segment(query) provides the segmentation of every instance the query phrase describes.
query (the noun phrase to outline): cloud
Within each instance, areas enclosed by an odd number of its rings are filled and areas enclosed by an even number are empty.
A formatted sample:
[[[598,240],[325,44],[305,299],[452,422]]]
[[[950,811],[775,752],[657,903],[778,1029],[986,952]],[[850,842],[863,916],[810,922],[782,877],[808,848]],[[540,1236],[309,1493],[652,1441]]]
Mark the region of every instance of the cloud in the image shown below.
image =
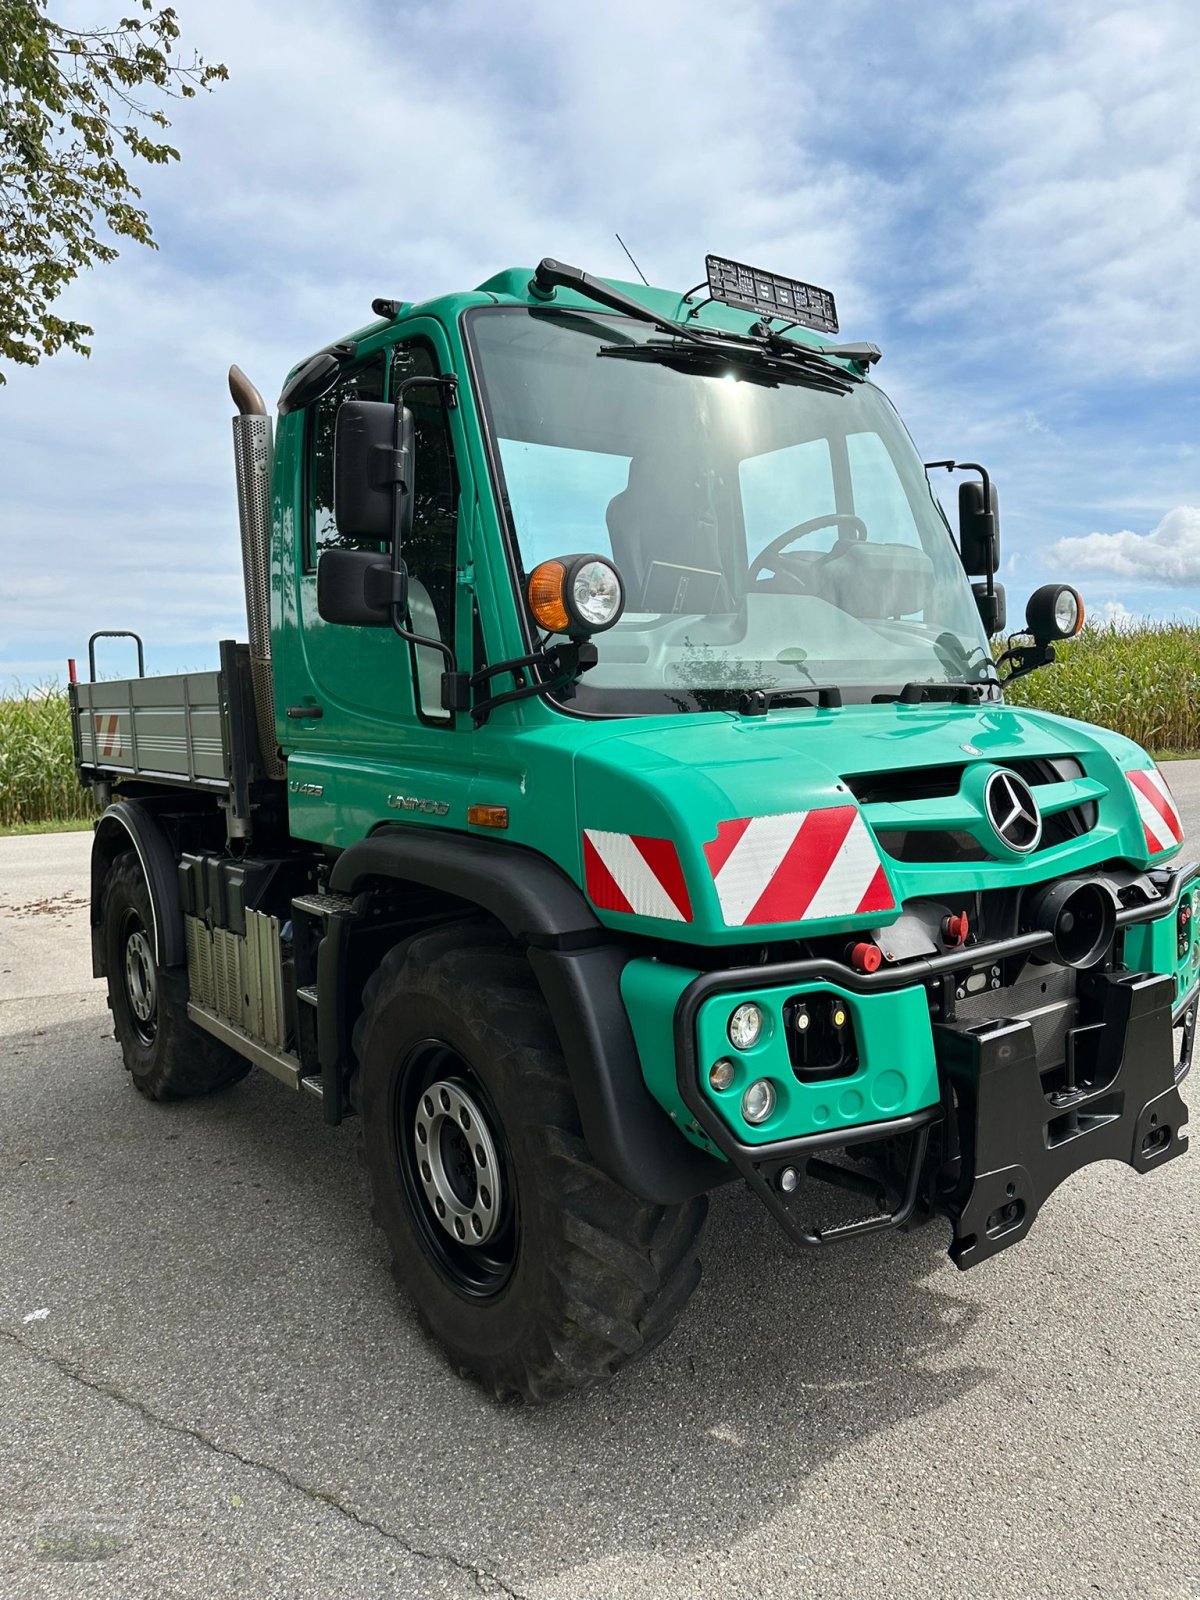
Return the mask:
[[[1060,539],[1051,547],[1050,558],[1071,572],[1104,573],[1139,582],[1190,585],[1200,584],[1200,506],[1183,505],[1171,510],[1149,534],[1140,535],[1128,529],[1109,533],[1094,532],[1083,536]]]
[[[488,0],[331,7],[323,0],[212,0],[182,9],[183,43],[229,65],[230,82],[172,111],[182,164],[138,175],[161,251],[135,251],[81,279],[59,309],[96,326],[95,355],[9,373],[0,443],[0,678],[79,654],[93,627],[138,626],[157,670],[214,663],[218,638],[244,632],[224,368],[236,360],[271,400],[293,361],[367,320],[373,295],[423,299],[550,253],[615,278],[633,276],[612,235],[619,228],[653,282],[685,287],[702,277],[704,251],[717,250],[835,288],[847,338],[876,338],[888,357],[880,373],[927,456],[984,460],[1002,485],[1006,558],[1033,577],[1053,533],[1083,535],[1089,527],[1152,526],[1168,507],[1195,504],[1195,367],[1200,358],[1200,212],[1187,166],[1200,49],[1191,0],[1146,0],[1135,10],[1087,0],[934,0],[915,10],[872,0],[822,7],[744,0],[732,31],[724,0],[611,0],[598,30],[559,0],[528,0],[519,30]],[[68,21],[90,19],[88,0],[57,0]],[[1153,549],[1155,535],[1094,535]]]
[[[1096,624],[1109,627],[1118,632],[1127,632],[1135,630],[1145,624],[1147,619],[1144,615],[1132,611],[1119,599],[1110,599],[1090,608],[1088,615],[1089,621]]]

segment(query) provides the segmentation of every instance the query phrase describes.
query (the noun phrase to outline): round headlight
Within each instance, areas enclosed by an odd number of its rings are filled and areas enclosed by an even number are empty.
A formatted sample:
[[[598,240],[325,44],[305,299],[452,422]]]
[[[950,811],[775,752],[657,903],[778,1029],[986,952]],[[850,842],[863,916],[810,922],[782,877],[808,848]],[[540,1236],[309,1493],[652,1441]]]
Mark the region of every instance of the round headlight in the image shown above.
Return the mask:
[[[622,583],[616,569],[608,562],[600,558],[588,557],[576,563],[571,573],[569,606],[590,631],[602,631],[617,621],[623,609],[624,599]]]
[[[717,1060],[710,1069],[709,1076],[710,1084],[714,1090],[721,1091],[727,1090],[733,1083],[736,1071],[734,1062],[726,1057]]]
[[[1054,608],[1054,621],[1061,634],[1066,637],[1072,637],[1078,629],[1081,619],[1081,607],[1079,597],[1074,591],[1068,588],[1062,588],[1056,597]]]
[[[1070,586],[1051,584],[1040,587],[1031,596],[1026,609],[1026,621],[1029,632],[1040,642],[1071,638],[1078,634],[1084,623],[1084,605],[1079,593]]]
[[[762,1033],[764,1018],[761,1008],[753,1002],[739,1004],[731,1014],[728,1024],[728,1035],[732,1044],[739,1050],[749,1050],[756,1044]]]
[[[530,610],[540,626],[552,633],[584,636],[610,628],[621,616],[624,606],[624,590],[620,574],[610,559],[598,555],[586,554],[552,559],[540,563],[528,577],[527,594]]]
[[[776,1094],[772,1083],[766,1079],[759,1079],[750,1084],[743,1095],[741,1104],[742,1114],[747,1122],[756,1125],[765,1122],[770,1116],[775,1108]]]

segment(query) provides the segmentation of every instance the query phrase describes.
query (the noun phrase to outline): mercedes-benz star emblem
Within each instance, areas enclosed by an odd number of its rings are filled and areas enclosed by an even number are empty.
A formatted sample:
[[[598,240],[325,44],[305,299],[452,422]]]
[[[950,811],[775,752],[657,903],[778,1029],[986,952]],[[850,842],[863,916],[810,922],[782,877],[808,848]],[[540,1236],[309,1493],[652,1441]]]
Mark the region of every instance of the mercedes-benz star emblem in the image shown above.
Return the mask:
[[[1006,770],[998,769],[989,776],[984,791],[984,804],[991,825],[1001,843],[1014,852],[1024,854],[1033,851],[1039,843],[1042,833],[1042,818],[1030,787],[1022,778]]]

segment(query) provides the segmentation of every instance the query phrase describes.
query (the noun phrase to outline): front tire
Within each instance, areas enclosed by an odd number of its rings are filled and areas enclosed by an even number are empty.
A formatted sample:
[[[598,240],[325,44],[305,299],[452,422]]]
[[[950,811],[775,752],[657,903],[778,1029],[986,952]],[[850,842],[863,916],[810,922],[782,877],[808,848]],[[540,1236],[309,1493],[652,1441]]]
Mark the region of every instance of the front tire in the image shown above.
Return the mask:
[[[364,1156],[375,1220],[389,1240],[396,1279],[411,1295],[422,1323],[461,1373],[475,1377],[498,1397],[540,1401],[598,1382],[666,1337],[700,1279],[697,1248],[708,1205],[704,1196],[671,1207],[645,1203],[600,1171],[588,1151],[555,1029],[525,958],[498,927],[473,923],[434,930],[392,950],[367,985],[354,1045],[359,1064],[354,1092],[363,1120]]]
[[[136,853],[128,850],[114,860],[103,883],[101,916],[109,999],[115,1034],[126,1066],[138,1091],[151,1100],[179,1099],[210,1092],[245,1077],[251,1064],[195,1026],[188,1018],[186,980],[181,972],[159,969],[154,951],[154,926],[149,890]]]

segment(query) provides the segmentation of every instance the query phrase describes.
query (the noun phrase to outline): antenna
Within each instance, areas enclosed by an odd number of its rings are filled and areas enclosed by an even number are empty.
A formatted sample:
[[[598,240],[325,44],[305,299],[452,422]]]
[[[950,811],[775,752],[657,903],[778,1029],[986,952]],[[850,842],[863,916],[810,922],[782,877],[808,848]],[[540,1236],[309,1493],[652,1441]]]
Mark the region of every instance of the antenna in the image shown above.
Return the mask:
[[[615,236],[622,249],[636,270],[644,285],[649,286],[648,281],[637,262],[619,234],[615,232]]]

